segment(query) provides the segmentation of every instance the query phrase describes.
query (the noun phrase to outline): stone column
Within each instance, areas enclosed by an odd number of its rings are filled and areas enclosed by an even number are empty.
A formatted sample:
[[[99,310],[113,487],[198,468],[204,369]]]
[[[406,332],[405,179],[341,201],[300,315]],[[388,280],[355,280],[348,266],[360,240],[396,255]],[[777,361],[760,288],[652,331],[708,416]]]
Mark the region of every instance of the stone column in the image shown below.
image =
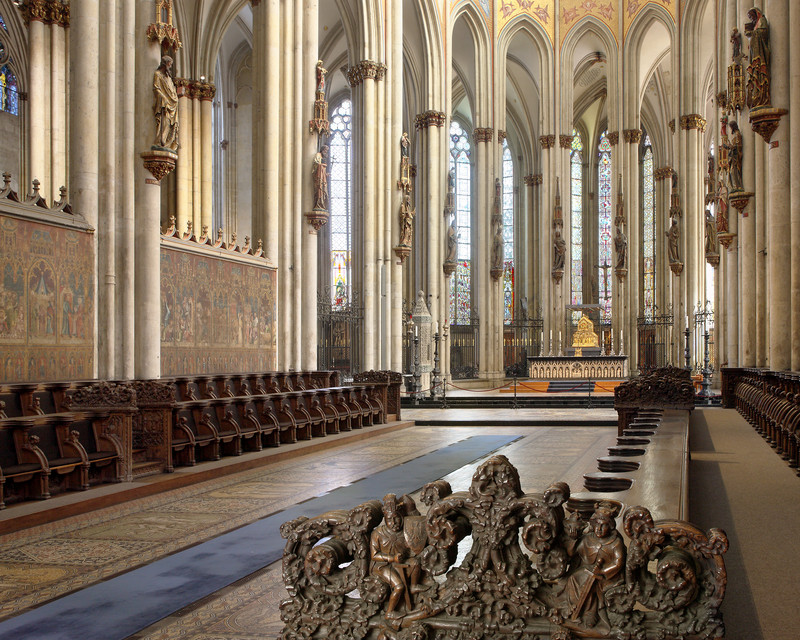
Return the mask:
[[[638,370],[638,316],[642,311],[640,302],[642,285],[641,274],[641,221],[639,201],[640,183],[639,145],[641,141],[642,130],[637,128],[623,130],[622,134],[625,144],[621,147],[626,158],[627,168],[626,173],[627,191],[624,195],[627,212],[628,254],[628,268],[627,283],[621,287],[624,299],[623,304],[623,317],[620,325],[623,329],[623,350],[629,357],[628,364],[630,372]]]
[[[116,379],[132,379],[135,374],[135,302],[134,245],[135,187],[138,177],[135,132],[135,112],[136,84],[135,69],[136,47],[136,5],[132,2],[118,3],[120,36],[118,44],[117,73],[121,109],[119,126],[117,130],[119,157],[118,202],[119,222],[116,226],[117,235],[116,250],[118,291],[116,297],[117,314]]]
[[[140,160],[136,165],[135,222],[135,325],[136,349],[135,376],[140,379],[159,378],[161,374],[160,349],[160,226],[161,191],[160,183]],[[151,0],[136,0],[136,29],[137,39],[136,58],[136,149],[141,153],[148,153],[155,139],[156,130],[153,109],[153,75],[160,63],[161,52],[159,42],[150,39],[144,40],[144,35],[153,18],[154,8]],[[83,49],[81,38],[75,38]]]
[[[301,232],[303,276],[301,306],[302,314],[300,335],[302,348],[301,359],[301,369],[306,370],[317,370],[317,340],[318,236],[316,230],[300,218]],[[304,82],[302,107],[304,115],[313,114],[316,85],[314,69],[318,58],[318,0],[306,0],[303,18],[303,48],[304,60],[302,76]],[[305,139],[298,181],[303,211],[311,211],[313,205],[310,181],[304,179],[307,175],[317,149],[316,135],[309,135],[306,127],[304,131]],[[310,118],[298,120],[301,126]]]
[[[769,332],[768,336],[769,366],[774,370],[785,370],[791,368],[792,354],[791,288],[791,275],[787,284],[787,268],[791,269],[791,239],[790,138],[791,113],[784,116],[769,142],[768,158],[769,174],[769,202],[767,211],[768,247],[769,309]],[[770,43],[772,52],[771,75],[771,101],[774,108],[787,108],[790,104],[789,52],[790,45],[789,0],[767,0],[765,13],[770,25]]]
[[[179,141],[180,147],[176,172],[177,194],[176,226],[180,233],[186,232],[188,221],[194,222],[193,183],[193,165],[192,100],[189,88],[191,81],[181,78],[175,80],[179,96],[178,113],[180,123],[179,132]]]
[[[403,3],[395,2],[386,6],[391,6],[391,36],[389,49],[390,57],[387,63],[389,77],[390,95],[389,102],[390,106],[389,119],[393,126],[390,140],[397,141],[402,133],[403,93]],[[390,360],[387,368],[396,371],[402,371],[402,350],[403,336],[402,311],[403,289],[403,268],[392,254],[390,242],[386,254],[391,275],[391,309]],[[401,200],[400,191],[395,189],[390,177],[389,185],[392,195],[389,206],[390,213],[398,210]],[[444,286],[440,309],[440,325],[444,327],[447,305],[447,290]],[[393,222],[388,227],[387,240],[394,238],[395,218],[389,217]],[[449,365],[449,358],[445,359],[440,352],[442,371]]]
[[[29,161],[28,180],[39,179],[46,189],[48,185],[44,181],[49,178],[47,171],[49,144],[46,128],[40,124],[48,121],[47,113],[48,109],[44,88],[48,86],[50,79],[47,73],[49,61],[46,57],[46,49],[47,30],[44,23],[45,15],[37,13],[37,5],[26,7],[26,17],[29,21],[29,84],[30,88],[28,92],[30,116],[28,155]],[[30,185],[20,184],[20,192],[27,194]]]
[[[198,236],[204,227],[208,227],[209,233],[213,236],[212,222],[213,218],[213,150],[212,105],[216,90],[215,86],[201,77],[201,81],[197,85],[196,90],[195,113],[200,112],[200,152],[201,162],[200,171],[198,175],[200,182],[201,208],[200,226],[195,229]]]
[[[99,115],[98,106],[100,97],[98,81],[99,71],[98,57],[99,45],[99,25],[100,15],[99,4],[91,0],[75,0],[71,3],[70,100],[70,163],[70,197],[73,208],[84,216],[89,224],[105,236],[105,231],[98,229],[99,134]],[[95,304],[95,329],[97,326],[98,308]],[[93,263],[97,265],[95,253]],[[100,274],[100,269],[94,272]],[[96,280],[95,287],[99,284]]]
[[[100,73],[103,90],[100,94],[100,137],[104,142],[99,151],[99,216],[101,220],[101,227],[96,235],[99,255],[98,284],[98,345],[98,376],[103,379],[114,378],[116,370],[115,356],[116,342],[116,208],[117,178],[116,165],[118,150],[116,143],[117,60],[115,46],[108,46],[100,60]],[[103,32],[110,35],[112,42],[116,39],[116,23],[117,9],[114,2],[101,3],[100,16]]]
[[[479,338],[479,378],[490,379],[495,376],[493,329],[494,311],[491,303],[494,284],[490,277],[492,230],[491,218],[492,212],[492,195],[494,191],[494,175],[492,158],[494,149],[491,143],[493,130],[487,127],[479,127],[474,130],[473,137],[476,159],[474,166],[476,193],[474,201],[476,209],[473,215],[473,251],[471,264],[473,281],[478,285],[472,287],[472,307],[476,309],[480,321]]]
[[[767,273],[767,205],[765,155],[765,148],[754,136],[755,170],[755,185],[756,265],[756,367],[768,367],[767,326],[768,322],[767,309],[768,290]]]
[[[192,216],[193,230],[198,237],[201,231],[203,211],[202,188],[201,182],[203,155],[202,134],[202,117],[200,105],[197,99],[197,82],[190,80],[189,93],[190,98],[191,120],[186,125],[191,126],[192,148],[191,170],[192,180],[192,201],[193,207]]]
[[[69,7],[63,5],[62,13],[53,12],[53,21],[49,28],[51,44],[50,77],[51,105],[50,111],[51,129],[50,155],[51,177],[49,192],[54,200],[58,197],[60,187],[67,185],[67,156],[66,140],[67,130],[66,124],[67,84],[64,79],[68,76],[69,68],[65,62],[67,58],[67,48],[65,27],[69,20]]]
[[[791,369],[795,371],[800,370],[800,163],[795,159],[790,166],[790,180],[791,198],[790,202],[791,220],[791,289],[790,295],[792,324],[791,335]],[[785,118],[791,118],[800,112],[800,39],[793,37],[789,43],[790,73],[789,96],[789,115]],[[789,139],[790,149],[800,150],[800,126],[788,127],[789,121],[783,123],[789,130]],[[800,25],[800,4],[792,1],[789,5],[789,24]]]
[[[558,335],[557,318],[555,311],[554,291],[556,286],[552,277],[553,251],[553,229],[552,224],[555,193],[553,150],[555,143],[555,134],[548,134],[539,137],[542,153],[542,168],[543,180],[540,190],[540,212],[538,229],[539,243],[539,265],[545,347],[543,351],[545,355],[550,353],[550,338],[555,328],[555,335],[553,339],[554,353],[559,352],[556,343]]]

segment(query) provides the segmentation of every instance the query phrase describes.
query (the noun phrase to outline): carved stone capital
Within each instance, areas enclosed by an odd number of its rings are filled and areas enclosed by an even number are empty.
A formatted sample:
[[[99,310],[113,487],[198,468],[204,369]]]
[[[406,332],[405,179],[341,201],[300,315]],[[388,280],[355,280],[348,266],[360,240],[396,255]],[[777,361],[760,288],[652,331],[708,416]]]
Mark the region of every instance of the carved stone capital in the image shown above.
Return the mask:
[[[723,90],[716,95],[716,99],[717,105],[721,110],[725,111],[727,107],[727,91]]]
[[[609,141],[610,146],[615,146],[618,144],[619,140],[619,131],[612,131],[614,132],[609,132],[607,136]]]
[[[46,24],[50,23],[51,10],[50,9],[50,0],[26,0],[20,7],[24,21],[28,24],[33,21],[38,21]]]
[[[493,135],[493,128],[476,128],[473,133],[474,137],[476,143],[487,142],[491,142]]]
[[[427,128],[431,126],[442,127],[446,121],[446,115],[444,112],[432,110],[427,111],[419,114],[415,117],[415,129],[418,130]]]
[[[571,149],[573,140],[573,135],[568,135],[560,134],[559,137],[559,144],[561,148],[566,149]]]
[[[718,233],[718,238],[721,245],[727,249],[729,249],[731,244],[733,240],[737,234],[730,232],[725,232],[721,233]]]
[[[664,166],[659,168],[654,171],[654,178],[657,180],[663,180],[671,178],[672,172],[672,166]]]
[[[346,75],[349,83],[352,88],[359,86],[364,80],[369,79],[379,81],[384,79],[387,67],[382,63],[369,60],[363,60],[347,69]]]
[[[671,262],[669,266],[674,275],[679,276],[680,276],[683,270],[683,263],[679,262]]]
[[[675,133],[675,119],[671,119],[668,124],[668,125],[670,129],[673,134]]]
[[[538,186],[542,184],[543,182],[543,174],[534,174],[533,177],[534,181],[534,185]]]
[[[556,136],[553,134],[544,135],[539,137],[539,142],[543,149],[549,149],[555,146],[555,140]]]
[[[523,181],[525,185],[531,187],[535,186],[535,177],[532,173],[523,177]]]
[[[756,194],[752,192],[740,191],[733,191],[729,193],[729,202],[741,215],[747,206],[751,197]]]
[[[327,223],[329,216],[328,211],[321,209],[315,209],[305,214],[306,219],[308,223],[313,229],[315,234]]]
[[[503,130],[498,130],[497,134],[498,138],[498,143],[502,145],[505,140],[506,140],[507,136],[507,132]]]
[[[212,101],[216,93],[216,88],[213,84],[203,81],[193,81],[191,88],[192,97],[202,101]]]
[[[699,130],[704,133],[708,121],[702,116],[698,114],[689,114],[680,117],[680,126],[682,130]]]
[[[642,130],[637,128],[638,129],[627,129],[623,130],[623,139],[625,143],[631,143],[638,144],[641,140]]]

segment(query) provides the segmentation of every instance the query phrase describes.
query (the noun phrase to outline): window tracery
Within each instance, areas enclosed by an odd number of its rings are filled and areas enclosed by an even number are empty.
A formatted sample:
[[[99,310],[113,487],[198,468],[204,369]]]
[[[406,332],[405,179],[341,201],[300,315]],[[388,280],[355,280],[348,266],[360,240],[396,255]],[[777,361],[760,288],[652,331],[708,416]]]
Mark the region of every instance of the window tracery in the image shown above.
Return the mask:
[[[503,286],[504,322],[509,323],[513,320],[514,310],[514,283],[515,273],[514,250],[514,168],[512,156],[507,140],[503,139],[503,146],[502,169],[503,173],[502,184],[502,209],[503,231],[504,257]]]
[[[598,147],[598,272],[599,303],[601,308],[600,318],[603,324],[609,324],[611,320],[612,294],[612,272],[610,268],[612,257],[612,208],[611,147],[607,130],[600,135]]]
[[[467,133],[457,121],[453,120],[450,127],[450,168],[455,170],[456,237],[457,236],[456,269],[453,278],[450,295],[451,324],[471,324],[471,161],[470,157],[471,147]]]
[[[333,308],[342,308],[350,301],[352,278],[351,268],[352,250],[352,173],[351,169],[352,153],[352,102],[347,98],[332,112],[330,128],[332,133],[329,140],[330,160],[330,215],[329,220],[330,230],[331,292]]]
[[[571,223],[571,284],[570,305],[580,305],[583,301],[583,203],[582,197],[583,189],[583,164],[582,157],[583,145],[579,131],[574,128],[572,132],[572,140],[570,158],[570,201]],[[573,322],[577,323],[581,312],[573,312]]]

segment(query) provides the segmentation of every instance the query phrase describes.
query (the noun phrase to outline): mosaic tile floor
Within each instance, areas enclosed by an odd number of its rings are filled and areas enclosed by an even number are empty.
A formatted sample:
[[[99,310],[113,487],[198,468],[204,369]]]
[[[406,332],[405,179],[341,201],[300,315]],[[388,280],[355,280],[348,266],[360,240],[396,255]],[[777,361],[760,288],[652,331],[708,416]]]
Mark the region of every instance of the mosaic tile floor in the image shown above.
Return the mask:
[[[452,428],[415,427],[215,480],[0,537],[0,619],[5,619],[44,602],[89,585],[276,512],[291,505],[476,434],[517,434],[526,436],[503,451],[520,470],[524,489],[540,492],[554,480],[566,480],[576,491],[582,489],[582,474],[595,466],[594,460],[614,441],[616,429],[589,427],[533,428],[506,427]],[[279,565],[273,565],[134,636],[144,638],[193,638],[229,640],[274,637],[281,626],[277,606],[284,596]],[[467,486],[478,460],[446,476],[454,487]]]

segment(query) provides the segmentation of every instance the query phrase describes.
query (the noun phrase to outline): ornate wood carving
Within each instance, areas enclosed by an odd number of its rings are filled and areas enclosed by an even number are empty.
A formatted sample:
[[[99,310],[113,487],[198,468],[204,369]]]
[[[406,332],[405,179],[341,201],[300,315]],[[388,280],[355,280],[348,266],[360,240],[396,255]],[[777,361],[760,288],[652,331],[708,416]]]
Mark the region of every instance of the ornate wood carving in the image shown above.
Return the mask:
[[[603,501],[588,515],[564,509],[571,491],[564,482],[555,483],[541,493],[523,493],[517,469],[503,455],[495,455],[477,469],[468,490],[453,493],[448,482],[440,480],[424,486],[421,500],[428,508],[424,515],[409,496],[386,495],[382,503],[374,499],[349,510],[333,511],[312,518],[300,517],[280,527],[286,541],[282,574],[290,597],[281,604],[284,640],[338,637],[443,640],[536,637],[541,639],[663,637],[718,638],[725,633],[719,608],[728,582],[723,556],[729,545],[724,531],[712,528],[706,535],[689,523],[677,521],[654,522],[645,506],[628,507],[621,520],[628,543],[616,528],[619,503]],[[458,543],[471,534],[471,549],[456,566]]]

